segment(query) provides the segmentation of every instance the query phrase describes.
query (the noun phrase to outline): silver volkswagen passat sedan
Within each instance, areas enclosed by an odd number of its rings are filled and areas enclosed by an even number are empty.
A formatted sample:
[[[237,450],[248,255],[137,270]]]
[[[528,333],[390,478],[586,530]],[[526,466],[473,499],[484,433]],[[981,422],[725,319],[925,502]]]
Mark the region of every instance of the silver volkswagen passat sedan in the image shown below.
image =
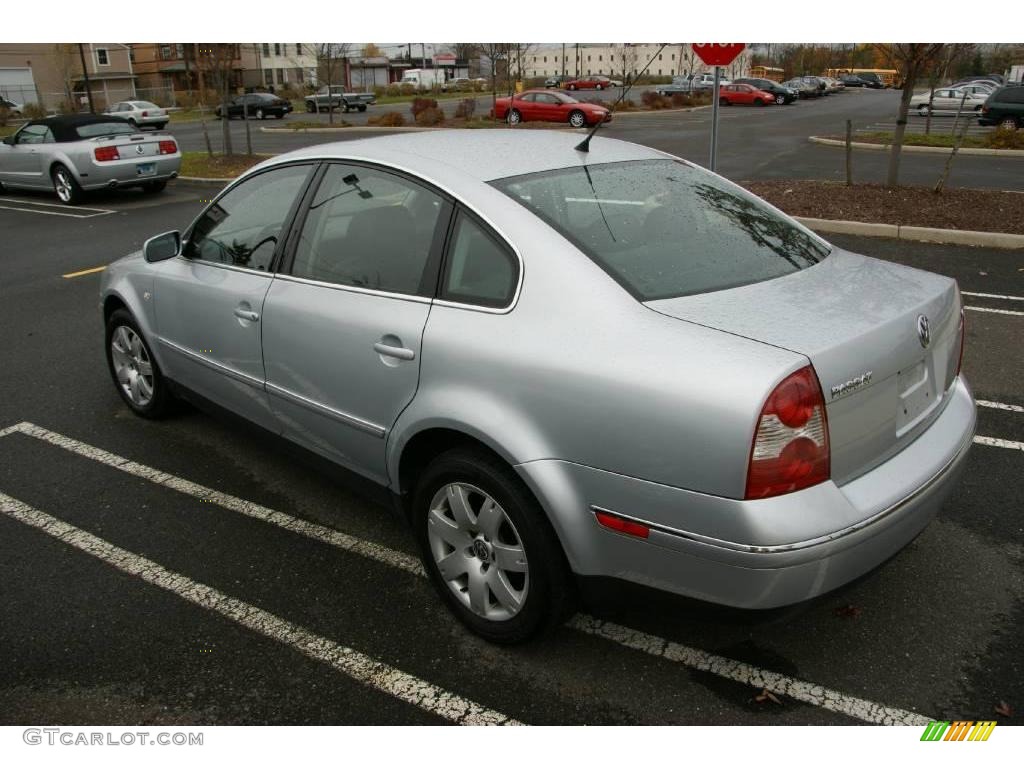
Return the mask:
[[[571,607],[575,575],[614,577],[733,607],[766,608],[798,602],[836,588],[878,566],[921,532],[953,487],[972,440],[976,406],[960,371],[964,328],[959,290],[952,279],[841,250],[736,185],[683,160],[636,144],[596,137],[586,153],[575,147],[578,137],[556,131],[425,132],[315,146],[266,161],[227,187],[185,232],[159,235],[106,270],[101,291],[107,358],[117,392],[137,415],[160,417],[178,394],[228,410],[390,490],[395,508],[415,533],[427,571],[450,609],[473,630],[492,641],[517,643],[558,622]]]

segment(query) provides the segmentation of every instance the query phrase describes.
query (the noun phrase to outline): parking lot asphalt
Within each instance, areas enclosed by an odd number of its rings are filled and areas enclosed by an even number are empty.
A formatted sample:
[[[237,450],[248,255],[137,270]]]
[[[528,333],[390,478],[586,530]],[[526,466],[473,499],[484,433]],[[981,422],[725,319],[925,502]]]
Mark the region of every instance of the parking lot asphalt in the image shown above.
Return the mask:
[[[846,119],[852,119],[854,130],[893,130],[900,95],[899,91],[850,89],[846,92],[786,105],[760,108],[737,106],[721,109],[718,173],[736,181],[790,178],[845,180],[845,157],[842,148],[813,144],[807,139],[813,135],[844,135]],[[623,114],[600,130],[606,135],[648,145],[703,165],[709,162],[711,109]],[[1024,159],[962,155],[953,163],[948,185],[1024,191]],[[350,133],[262,132],[260,128],[281,128],[297,121],[313,121],[328,127],[328,114],[293,113],[282,120],[249,121],[254,151],[276,153],[322,143],[363,138],[380,133]],[[901,159],[901,182],[911,184],[934,185],[943,171],[946,155],[904,153]],[[887,175],[888,152],[858,150],[854,152],[853,173],[856,181],[882,183]],[[169,126],[185,150],[201,150],[206,146],[199,123],[183,123]],[[409,104],[373,105],[365,112],[334,116],[362,126],[370,116],[388,111],[404,112],[411,125]],[[245,124],[239,119],[230,123],[235,150],[245,147]],[[934,120],[933,133],[949,133],[950,117],[938,114]],[[574,94],[582,98],[598,98],[610,102],[616,93],[587,91]],[[215,149],[221,147],[221,126],[215,121],[208,125]],[[924,132],[924,119],[913,113],[909,118],[908,131]],[[486,114],[492,101],[488,95],[477,97],[478,113]],[[443,101],[442,105],[450,116],[458,101]],[[640,86],[629,98],[639,101]]]
[[[5,195],[0,212],[5,274],[0,290],[0,325],[5,332],[0,421],[0,613],[0,723],[434,723],[466,721],[465,711],[527,723],[843,724],[920,721],[929,717],[1024,723],[1021,629],[1024,624],[1024,525],[1019,514],[1024,464],[1024,364],[1019,341],[1024,322],[1024,263],[1019,252],[833,236],[836,245],[957,277],[968,308],[964,370],[980,403],[978,434],[996,440],[973,447],[964,479],[935,522],[896,558],[850,586],[807,604],[773,612],[736,612],[617,583],[590,585],[582,613],[544,642],[513,649],[493,647],[469,635],[446,612],[415,565],[413,541],[385,510],[359,492],[341,472],[327,472],[269,437],[189,407],[162,423],[139,420],[121,403],[106,373],[98,301],[99,268],[161,231],[186,227],[216,187],[175,183],[159,198],[128,191],[91,196],[89,218],[54,216],[46,196]],[[1010,718],[995,716],[1002,701],[1019,713]]]

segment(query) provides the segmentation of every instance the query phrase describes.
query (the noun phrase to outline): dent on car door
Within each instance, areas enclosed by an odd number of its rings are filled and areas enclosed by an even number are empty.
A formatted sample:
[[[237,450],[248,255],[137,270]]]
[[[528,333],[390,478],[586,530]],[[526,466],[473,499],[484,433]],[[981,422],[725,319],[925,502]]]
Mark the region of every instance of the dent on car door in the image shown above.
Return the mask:
[[[439,194],[407,177],[367,166],[331,164],[311,201],[285,273],[274,280],[264,307],[263,344],[269,399],[286,436],[380,483],[386,484],[385,444],[388,431],[415,394],[419,381],[421,338],[430,309],[442,241],[450,214],[450,204]]]
[[[186,238],[182,256],[159,264],[154,291],[158,339],[168,377],[267,429],[278,429],[267,400],[261,342],[263,303],[273,279],[274,260],[283,248],[283,239],[314,166],[303,164],[274,168],[251,177],[227,191],[197,219]]]

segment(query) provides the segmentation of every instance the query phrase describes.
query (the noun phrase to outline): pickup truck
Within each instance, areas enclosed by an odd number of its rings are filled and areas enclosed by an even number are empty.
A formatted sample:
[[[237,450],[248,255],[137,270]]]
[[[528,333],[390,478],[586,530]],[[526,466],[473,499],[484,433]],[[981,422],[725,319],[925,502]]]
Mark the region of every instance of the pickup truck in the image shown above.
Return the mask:
[[[685,76],[674,76],[670,84],[662,84],[655,86],[654,91],[660,95],[670,96],[676,93],[687,93],[712,90],[714,85],[714,74],[706,73],[701,75]],[[726,85],[732,81],[723,76],[720,80],[720,85]]]
[[[354,109],[362,112],[366,111],[367,105],[375,103],[376,97],[374,93],[370,92],[361,93],[347,92],[340,86],[323,86],[317,92],[306,97],[305,102],[307,112],[313,113],[331,109],[341,108],[346,113]]]

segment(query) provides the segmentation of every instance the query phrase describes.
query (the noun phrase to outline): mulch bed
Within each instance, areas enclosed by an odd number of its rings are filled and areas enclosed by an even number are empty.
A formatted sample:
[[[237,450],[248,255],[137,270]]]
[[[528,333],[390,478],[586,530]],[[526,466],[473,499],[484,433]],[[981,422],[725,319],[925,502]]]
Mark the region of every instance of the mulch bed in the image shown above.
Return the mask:
[[[807,180],[743,182],[743,186],[760,196],[790,215],[823,219],[859,221],[911,226],[1024,234],[1024,194],[991,190],[948,188],[937,196],[930,187],[904,186],[895,189],[873,184],[858,184],[848,187],[842,183]]]

